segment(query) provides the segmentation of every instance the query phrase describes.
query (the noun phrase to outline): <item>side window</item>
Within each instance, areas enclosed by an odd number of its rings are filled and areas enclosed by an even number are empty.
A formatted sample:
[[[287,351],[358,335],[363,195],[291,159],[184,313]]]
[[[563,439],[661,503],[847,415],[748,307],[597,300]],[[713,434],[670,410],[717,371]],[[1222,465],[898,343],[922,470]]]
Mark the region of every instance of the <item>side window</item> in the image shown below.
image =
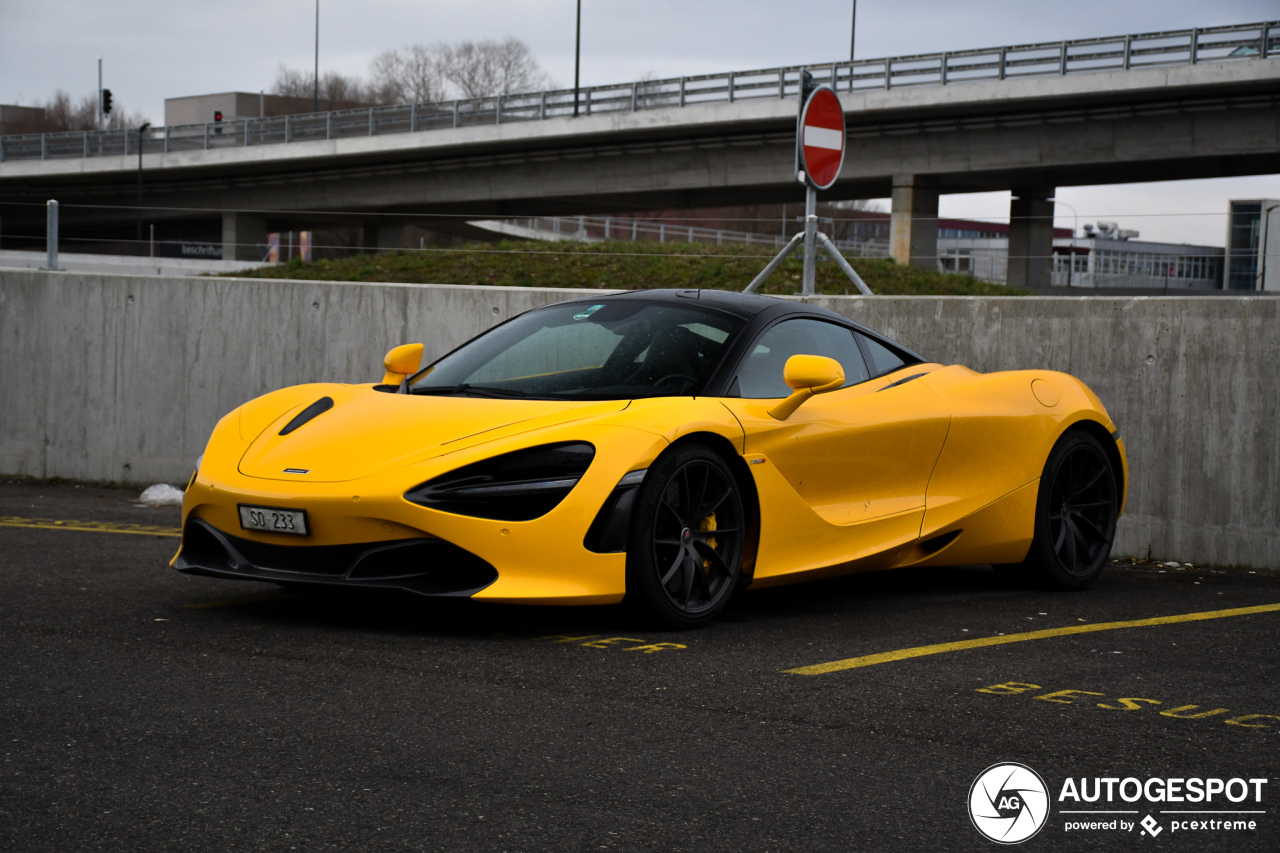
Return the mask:
[[[879,342],[865,335],[858,334],[870,358],[873,376],[880,376],[898,369],[904,365],[904,361],[899,356]]]
[[[859,348],[851,330],[831,323],[806,319],[786,320],[771,328],[759,339],[738,370],[737,381],[740,396],[744,398],[783,398],[789,396],[791,390],[784,381],[784,369],[786,362],[791,356],[801,354],[827,356],[839,362],[845,371],[846,387],[866,380],[869,376]]]

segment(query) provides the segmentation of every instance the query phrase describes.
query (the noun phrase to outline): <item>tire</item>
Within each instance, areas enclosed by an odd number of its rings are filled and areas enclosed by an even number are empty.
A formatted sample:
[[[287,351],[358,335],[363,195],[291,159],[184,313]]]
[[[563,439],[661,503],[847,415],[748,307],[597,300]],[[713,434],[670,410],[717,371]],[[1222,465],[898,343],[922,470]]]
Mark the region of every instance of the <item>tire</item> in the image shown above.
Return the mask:
[[[746,527],[741,489],[726,461],[704,445],[691,444],[670,451],[650,467],[638,494],[628,535],[626,567],[627,602],[646,619],[673,628],[690,628],[709,622],[721,611],[739,584]]]
[[[1115,474],[1105,450],[1097,438],[1084,431],[1071,431],[1062,436],[1051,451],[1041,478],[1037,501],[1033,542],[1021,567],[1023,577],[1047,588],[1062,590],[1080,590],[1089,586],[1106,567],[1115,534],[1118,504]]]

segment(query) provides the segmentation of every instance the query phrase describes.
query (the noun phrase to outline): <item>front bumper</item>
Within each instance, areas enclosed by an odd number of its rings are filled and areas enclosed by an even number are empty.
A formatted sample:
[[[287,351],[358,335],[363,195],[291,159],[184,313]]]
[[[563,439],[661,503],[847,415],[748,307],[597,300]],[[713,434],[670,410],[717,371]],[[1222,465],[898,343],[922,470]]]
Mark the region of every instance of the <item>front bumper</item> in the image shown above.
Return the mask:
[[[190,519],[184,528],[182,546],[172,565],[184,573],[251,580],[401,589],[428,596],[468,597],[495,583],[499,572],[485,560],[453,544],[437,538],[416,538],[355,544],[285,546],[253,541],[226,533],[199,519]]]
[[[625,473],[650,464],[666,445],[665,440],[639,428],[574,424],[572,433],[547,434],[541,443],[571,439],[591,442],[598,454],[578,484],[560,504],[540,518],[526,521],[504,521],[453,514],[412,503],[403,496],[408,490],[443,473],[495,455],[531,445],[525,435],[477,446],[352,481],[272,480],[246,476],[238,470],[240,446],[215,432],[200,468],[183,497],[183,548],[171,564],[180,571],[232,578],[403,588],[430,594],[473,595],[476,599],[502,603],[595,605],[620,602],[625,592],[625,553],[593,551],[583,542],[594,519]],[[419,548],[453,546],[497,571],[497,578],[471,584],[450,582],[448,592],[435,592],[436,580],[383,573],[371,578],[356,563],[369,564],[365,551],[409,547]],[[238,504],[292,507],[307,512],[309,535],[305,538],[241,529]],[[307,554],[337,565],[322,573],[299,562]],[[208,546],[188,549],[187,534],[198,532]],[[446,563],[463,559],[456,552]],[[425,547],[424,540],[442,544]]]

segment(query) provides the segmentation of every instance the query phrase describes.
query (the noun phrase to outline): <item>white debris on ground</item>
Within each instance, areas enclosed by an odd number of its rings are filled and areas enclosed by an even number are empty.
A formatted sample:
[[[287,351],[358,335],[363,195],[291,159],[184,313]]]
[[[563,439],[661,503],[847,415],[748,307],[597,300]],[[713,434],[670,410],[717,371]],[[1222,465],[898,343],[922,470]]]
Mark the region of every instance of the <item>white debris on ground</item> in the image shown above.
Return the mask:
[[[153,506],[177,506],[181,505],[183,497],[182,491],[168,484],[158,484],[147,487],[141,494],[137,502],[144,505]]]

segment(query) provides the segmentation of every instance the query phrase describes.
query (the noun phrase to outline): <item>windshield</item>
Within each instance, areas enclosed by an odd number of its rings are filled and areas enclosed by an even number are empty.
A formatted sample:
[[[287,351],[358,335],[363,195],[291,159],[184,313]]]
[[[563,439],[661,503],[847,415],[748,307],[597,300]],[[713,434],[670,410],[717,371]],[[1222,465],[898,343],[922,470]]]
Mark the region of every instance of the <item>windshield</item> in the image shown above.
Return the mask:
[[[554,306],[523,314],[442,358],[417,377],[416,394],[469,394],[595,400],[687,395],[699,390],[741,326],[741,320],[704,309],[626,299]]]

